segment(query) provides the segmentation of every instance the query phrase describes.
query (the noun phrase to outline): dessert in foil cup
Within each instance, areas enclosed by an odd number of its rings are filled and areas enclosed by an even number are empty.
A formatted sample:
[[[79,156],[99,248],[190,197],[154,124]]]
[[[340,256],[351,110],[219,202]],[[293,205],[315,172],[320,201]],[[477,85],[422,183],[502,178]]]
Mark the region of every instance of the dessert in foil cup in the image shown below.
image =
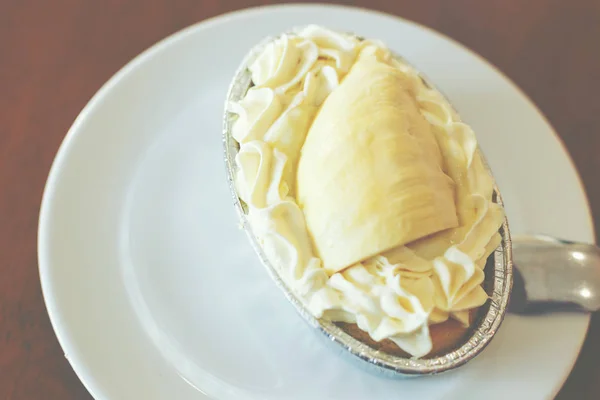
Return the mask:
[[[498,231],[498,245],[485,260],[485,273],[481,284],[486,302],[470,311],[445,312],[445,319],[450,314],[459,319],[466,318],[469,326],[460,339],[449,348],[419,353],[419,345],[412,350],[409,343],[400,342],[399,348],[390,339],[398,338],[385,336],[373,341],[373,332],[363,332],[354,325],[354,329],[348,329],[349,324],[340,323],[339,319],[334,322],[323,314],[316,318],[314,302],[309,304],[303,294],[311,289],[300,286],[291,287],[290,279],[282,277],[282,269],[266,251],[259,231],[264,230],[259,223],[250,221],[250,207],[241,197],[248,199],[247,189],[240,188],[239,177],[240,172],[236,160],[240,153],[240,133],[235,131],[235,124],[243,110],[236,109],[235,105],[240,103],[257,81],[265,82],[273,78],[259,72],[249,70],[250,66],[263,63],[266,69],[273,69],[272,61],[259,59],[264,54],[288,51],[287,47],[280,49],[275,46],[301,35],[311,37],[314,42],[324,43],[325,51],[320,50],[311,63],[323,61],[323,68],[311,76],[314,81],[321,78],[323,86],[333,86],[324,96],[312,89],[312,96],[321,97],[316,108],[318,111],[327,97],[340,85],[336,76],[326,62],[332,63],[346,74],[356,61],[327,50],[327,46],[345,46],[344,38],[350,38],[362,46],[363,52],[370,56],[385,48],[379,42],[366,40],[353,34],[333,32],[317,26],[307,26],[293,29],[279,36],[266,38],[250,50],[233,78],[227,95],[223,129],[223,137],[227,175],[235,206],[240,216],[242,224],[257,254],[270,276],[303,318],[320,333],[326,342],[343,349],[341,353],[369,370],[391,376],[415,376],[439,373],[453,369],[466,363],[482,351],[497,331],[504,317],[512,285],[512,264],[510,235],[506,218],[502,215]],[[397,63],[400,68],[409,68],[424,86],[439,95],[448,105],[449,102],[431,82],[401,57],[389,51],[393,59],[388,63]],[[502,200],[491,173],[479,149],[474,147],[473,151],[492,181],[493,189],[492,202],[502,208]],[[325,271],[320,265],[311,267],[315,275],[321,274],[327,278]],[[260,143],[249,140],[243,145],[254,146],[260,153]],[[304,82],[290,82],[284,89],[296,84],[310,86]],[[294,49],[307,50],[303,42]],[[426,323],[427,335],[430,341],[429,323]],[[269,95],[254,90],[255,95]],[[302,68],[303,59],[299,58],[298,65]],[[286,173],[282,167],[279,172],[281,176]],[[315,115],[308,124],[313,124]]]

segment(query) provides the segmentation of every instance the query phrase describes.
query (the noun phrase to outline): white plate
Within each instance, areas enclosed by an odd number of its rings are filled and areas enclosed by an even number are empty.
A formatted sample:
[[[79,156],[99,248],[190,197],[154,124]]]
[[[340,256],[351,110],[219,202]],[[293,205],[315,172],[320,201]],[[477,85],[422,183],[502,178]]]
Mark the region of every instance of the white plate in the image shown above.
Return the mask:
[[[460,45],[428,29],[394,17],[352,8],[313,5],[260,8],[229,14],[195,25],[157,44],[127,65],[96,94],[74,123],[57,156],[49,176],[41,210],[39,230],[39,258],[41,281],[48,310],[59,340],[74,370],[97,399],[403,399],[548,399],[554,395],[570,371],[582,343],[590,318],[585,315],[556,315],[533,318],[509,316],[487,350],[467,366],[444,376],[395,381],[366,373],[324,346],[270,281],[238,226],[225,178],[221,139],[221,118],[227,85],[242,57],[259,39],[300,24],[317,23],[381,39],[423,71],[443,90],[475,130],[500,184],[514,232],[535,231],[577,240],[593,240],[593,230],[585,195],[569,157],[545,119],[518,89],[489,64]]]

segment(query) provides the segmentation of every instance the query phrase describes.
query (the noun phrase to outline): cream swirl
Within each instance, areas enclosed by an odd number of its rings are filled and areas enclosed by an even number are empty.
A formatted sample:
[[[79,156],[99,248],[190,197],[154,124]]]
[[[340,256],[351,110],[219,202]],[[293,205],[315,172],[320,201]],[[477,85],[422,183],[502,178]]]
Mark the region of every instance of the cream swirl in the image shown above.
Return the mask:
[[[247,205],[248,220],[266,255],[280,275],[317,318],[354,323],[377,341],[389,339],[415,357],[425,356],[432,348],[428,325],[445,321],[450,315],[468,325],[469,310],[481,306],[488,298],[482,286],[485,261],[501,240],[498,231],[504,211],[492,201],[493,183],[479,156],[473,131],[462,122],[440,93],[427,87],[414,69],[393,57],[383,44],[375,41],[361,41],[352,36],[333,32],[317,26],[309,26],[294,34],[284,35],[270,43],[249,67],[254,85],[240,102],[230,104],[228,110],[238,115],[231,133],[241,147],[236,159],[236,183],[239,196]],[[339,84],[357,60],[365,57],[372,57],[402,71],[410,84],[409,90],[416,100],[421,113],[431,125],[444,159],[444,171],[455,183],[459,226],[381,254],[330,276],[314,253],[304,216],[292,193],[297,161],[306,135],[321,104]]]

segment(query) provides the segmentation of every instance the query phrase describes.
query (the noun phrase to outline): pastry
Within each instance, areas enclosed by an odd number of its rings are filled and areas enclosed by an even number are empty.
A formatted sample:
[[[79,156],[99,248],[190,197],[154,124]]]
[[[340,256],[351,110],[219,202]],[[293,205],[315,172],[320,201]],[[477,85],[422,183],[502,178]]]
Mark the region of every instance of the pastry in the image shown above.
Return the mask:
[[[235,159],[236,193],[246,206],[247,221],[266,256],[281,278],[315,317],[332,321],[360,341],[388,353],[413,358],[430,357],[458,346],[478,317],[477,311],[489,298],[483,286],[486,261],[502,240],[499,230],[504,220],[503,208],[493,199],[493,180],[480,157],[474,132],[464,123],[440,93],[426,84],[415,69],[393,55],[382,43],[332,31],[318,26],[310,26],[270,41],[248,67],[253,84],[239,101],[229,103],[228,111],[235,116],[230,133],[240,147]]]

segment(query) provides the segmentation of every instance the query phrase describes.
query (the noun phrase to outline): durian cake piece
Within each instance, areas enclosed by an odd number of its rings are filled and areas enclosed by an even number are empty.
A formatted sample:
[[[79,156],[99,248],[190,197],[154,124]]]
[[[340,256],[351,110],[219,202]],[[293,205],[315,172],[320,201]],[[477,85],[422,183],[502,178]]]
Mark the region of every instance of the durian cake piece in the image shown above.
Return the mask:
[[[308,229],[316,252],[330,275],[363,260],[393,248],[458,225],[454,194],[454,183],[443,170],[443,159],[430,125],[421,114],[412,92],[411,80],[403,72],[372,57],[358,60],[338,88],[328,96],[313,122],[302,148],[297,168],[296,192],[297,200],[305,215]]]

